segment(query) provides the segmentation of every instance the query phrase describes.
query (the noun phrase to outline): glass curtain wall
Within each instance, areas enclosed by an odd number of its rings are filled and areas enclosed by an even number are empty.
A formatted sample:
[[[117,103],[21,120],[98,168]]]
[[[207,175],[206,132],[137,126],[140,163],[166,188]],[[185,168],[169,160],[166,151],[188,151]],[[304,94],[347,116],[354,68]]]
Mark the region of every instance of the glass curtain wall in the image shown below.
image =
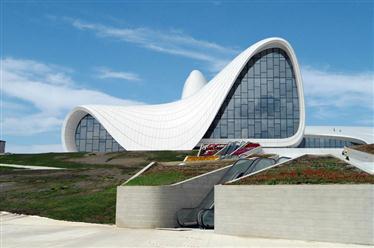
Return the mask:
[[[116,152],[124,150],[113,138],[99,122],[94,118],[90,115],[86,115],[86,116],[82,118],[77,127],[75,134],[75,141],[78,152]]]
[[[302,148],[343,148],[344,146],[348,147],[353,145],[366,144],[363,142],[355,142],[342,138],[323,137],[313,136],[305,136],[299,146],[297,147]]]
[[[274,48],[262,51],[250,59],[237,79],[214,120],[204,137],[204,138],[227,139],[244,139],[248,138],[267,139],[287,138],[294,135],[298,131],[300,115],[298,92],[292,63],[289,57],[282,49]]]

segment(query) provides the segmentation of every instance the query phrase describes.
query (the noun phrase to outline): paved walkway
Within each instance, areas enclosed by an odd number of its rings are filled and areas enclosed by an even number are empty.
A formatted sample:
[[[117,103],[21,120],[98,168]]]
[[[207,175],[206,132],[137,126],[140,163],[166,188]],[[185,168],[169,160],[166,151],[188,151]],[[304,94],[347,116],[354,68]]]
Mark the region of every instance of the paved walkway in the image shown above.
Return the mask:
[[[273,239],[247,238],[216,234],[211,230],[199,230],[199,229],[179,231],[175,229],[167,230],[145,229],[134,229],[118,228],[112,225],[105,225],[59,221],[36,216],[17,215],[4,212],[1,212],[0,216],[1,226],[1,242],[0,247],[4,248],[19,247],[36,248],[51,247],[88,247],[92,248],[99,247],[203,247],[285,247],[303,248],[305,247],[346,248],[351,247],[362,248],[367,246],[342,244],[319,242],[313,242]]]
[[[55,170],[64,169],[62,168],[55,167],[39,166],[22,165],[13,164],[0,164],[0,166],[8,167],[19,168],[25,169],[38,170]]]
[[[365,171],[371,174],[374,174],[374,162],[369,162],[361,161],[351,157],[350,155],[349,160],[346,160],[346,157],[344,156],[340,153],[336,154],[334,154],[332,155],[350,164],[359,168],[364,171]]]

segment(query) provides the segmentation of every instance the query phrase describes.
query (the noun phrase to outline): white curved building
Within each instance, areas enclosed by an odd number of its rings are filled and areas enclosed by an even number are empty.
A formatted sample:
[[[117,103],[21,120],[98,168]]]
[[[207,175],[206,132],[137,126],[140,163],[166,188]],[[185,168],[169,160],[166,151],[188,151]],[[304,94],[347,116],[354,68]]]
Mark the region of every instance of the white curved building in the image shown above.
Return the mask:
[[[204,76],[201,72],[197,70],[193,70],[189,75],[186,80],[183,89],[181,99],[187,98],[187,97],[191,96],[196,93],[204,86],[208,83]]]
[[[329,133],[311,133],[305,136],[305,109],[302,79],[298,62],[294,51],[288,42],[280,38],[268,38],[249,47],[232,60],[227,66],[208,82],[199,71],[192,71],[185,83],[182,94],[182,99],[171,103],[156,105],[124,106],[90,105],[78,106],[69,113],[64,122],[62,132],[62,140],[67,151],[104,151],[135,150],[190,150],[202,143],[224,143],[237,140],[242,140],[260,143],[264,147],[337,147],[353,143],[367,143],[372,142],[372,135],[356,137],[333,135]]]

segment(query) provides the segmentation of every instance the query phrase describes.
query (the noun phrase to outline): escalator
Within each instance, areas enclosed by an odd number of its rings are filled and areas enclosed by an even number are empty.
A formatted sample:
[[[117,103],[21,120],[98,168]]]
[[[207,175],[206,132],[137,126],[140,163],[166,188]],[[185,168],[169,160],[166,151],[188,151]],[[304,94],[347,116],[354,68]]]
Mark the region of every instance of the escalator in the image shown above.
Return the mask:
[[[177,221],[180,226],[185,227],[198,227],[198,223],[197,218],[199,211],[212,208],[214,203],[214,189],[213,187],[201,202],[196,208],[183,208],[177,212]],[[248,167],[256,160],[240,159],[231,166],[229,170],[225,173],[218,183],[219,184],[238,178],[244,175],[244,174],[248,169]]]
[[[214,228],[214,186],[197,207],[193,208],[183,208],[177,212],[177,220],[178,224],[182,227],[191,227]],[[254,172],[268,167],[277,163],[277,160],[270,158],[254,158],[252,159],[241,159],[237,160],[223,176],[217,184],[222,184],[229,181],[236,179]]]
[[[214,189],[213,187],[197,207],[193,208],[183,208],[177,212],[177,221],[180,226],[185,227],[195,227],[210,228],[214,227]],[[268,167],[276,163],[277,161],[271,158],[256,158],[252,159],[241,159],[237,160],[223,176],[217,184],[222,184],[229,181],[236,179],[254,172]]]
[[[200,227],[205,229],[214,228],[214,201],[210,208],[204,209],[201,210],[198,215],[198,222]],[[242,176],[247,175],[266,168],[271,166],[277,163],[277,160],[270,158],[257,158],[253,160],[253,161]],[[237,177],[230,180],[227,181],[230,181],[238,178],[240,177]]]

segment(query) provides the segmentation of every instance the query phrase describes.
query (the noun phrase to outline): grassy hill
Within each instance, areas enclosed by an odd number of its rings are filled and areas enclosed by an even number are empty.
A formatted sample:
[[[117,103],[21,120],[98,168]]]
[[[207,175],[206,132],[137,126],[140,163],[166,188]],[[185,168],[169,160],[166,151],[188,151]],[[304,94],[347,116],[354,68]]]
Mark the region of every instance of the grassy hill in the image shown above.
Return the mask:
[[[38,215],[63,220],[88,222],[97,223],[114,223],[115,217],[116,187],[120,185],[150,162],[155,160],[162,161],[182,161],[187,154],[195,154],[195,151],[163,151],[161,152],[132,152],[110,153],[56,153],[34,154],[13,154],[0,156],[0,163],[7,164],[59,167],[64,169],[58,170],[40,170],[14,169],[10,167],[0,167],[0,210],[17,213]]]

